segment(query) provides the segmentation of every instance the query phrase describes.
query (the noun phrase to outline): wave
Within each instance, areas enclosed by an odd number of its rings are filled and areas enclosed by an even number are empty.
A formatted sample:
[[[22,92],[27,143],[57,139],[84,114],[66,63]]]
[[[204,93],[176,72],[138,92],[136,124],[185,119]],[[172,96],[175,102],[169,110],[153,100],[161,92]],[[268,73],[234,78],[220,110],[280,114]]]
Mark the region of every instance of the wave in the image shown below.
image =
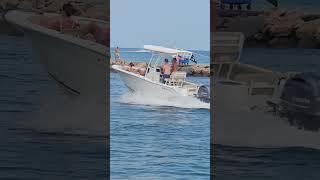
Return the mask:
[[[194,98],[182,97],[178,97],[171,99],[165,99],[160,97],[154,96],[150,97],[146,97],[146,95],[137,93],[126,92],[126,93],[122,95],[121,99],[118,101],[121,103],[132,104],[139,105],[160,106],[175,107],[180,108],[201,109],[210,109],[210,105],[211,104],[202,102],[199,100]]]
[[[216,106],[214,111],[215,117],[214,122],[215,126],[213,134],[215,144],[218,144],[230,146],[265,148],[301,147],[319,149],[320,149],[320,132],[316,132],[304,130],[291,125],[284,119],[277,116],[272,113],[252,111],[246,108],[238,108],[230,106],[229,107],[227,101],[224,105]]]

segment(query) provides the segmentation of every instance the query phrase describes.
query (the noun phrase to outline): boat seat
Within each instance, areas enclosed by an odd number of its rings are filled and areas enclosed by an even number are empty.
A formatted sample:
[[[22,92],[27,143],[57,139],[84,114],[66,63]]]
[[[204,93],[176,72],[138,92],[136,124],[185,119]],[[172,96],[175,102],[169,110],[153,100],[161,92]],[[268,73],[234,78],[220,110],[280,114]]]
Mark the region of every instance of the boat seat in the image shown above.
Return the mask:
[[[261,94],[268,95],[272,95],[276,87],[274,84],[266,83],[268,82],[257,82],[251,81],[250,83],[249,90],[249,94],[252,95],[263,95]]]
[[[179,86],[181,87],[186,78],[186,72],[182,71],[174,71],[176,72],[172,72],[170,76],[170,78],[165,79],[165,84],[172,86]]]
[[[187,89],[188,92],[196,92],[197,91],[197,87],[193,85],[184,85],[183,87]]]

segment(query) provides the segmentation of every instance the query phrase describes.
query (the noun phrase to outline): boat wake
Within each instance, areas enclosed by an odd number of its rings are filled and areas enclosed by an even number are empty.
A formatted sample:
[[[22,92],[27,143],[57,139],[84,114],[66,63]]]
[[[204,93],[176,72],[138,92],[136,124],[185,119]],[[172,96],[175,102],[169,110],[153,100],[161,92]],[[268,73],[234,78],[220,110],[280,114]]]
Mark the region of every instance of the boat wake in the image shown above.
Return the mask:
[[[178,97],[171,99],[167,99],[153,96],[151,97],[147,96],[143,94],[127,92],[126,93],[122,95],[121,99],[119,101],[120,103],[133,104],[139,105],[160,106],[165,106],[181,108],[200,109],[210,109],[210,105],[211,104],[202,102],[199,100],[194,98],[182,97]]]
[[[213,132],[213,136],[215,139],[216,144],[231,146],[233,146],[263,148],[272,148],[295,147],[302,147],[316,149],[320,149],[320,132],[310,131],[290,125],[288,121],[277,116],[270,112],[257,112],[246,109],[237,109],[217,106],[215,110],[215,132]]]

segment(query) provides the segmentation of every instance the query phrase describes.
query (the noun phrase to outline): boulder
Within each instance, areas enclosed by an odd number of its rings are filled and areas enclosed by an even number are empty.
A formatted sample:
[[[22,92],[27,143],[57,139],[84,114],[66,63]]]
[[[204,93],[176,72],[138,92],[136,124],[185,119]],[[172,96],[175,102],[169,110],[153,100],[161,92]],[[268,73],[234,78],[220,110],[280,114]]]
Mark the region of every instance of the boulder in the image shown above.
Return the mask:
[[[191,70],[192,74],[201,75],[202,73],[202,68],[199,67],[199,65],[195,65],[193,66],[192,66]]]
[[[206,76],[210,76],[210,67],[208,66],[209,67],[204,67],[202,70],[202,75]]]
[[[1,0],[0,3],[0,4],[2,8],[2,9],[6,10],[13,9],[17,9],[17,8],[19,4],[19,0]]]
[[[106,15],[104,8],[102,7],[96,6],[95,6],[88,8],[82,15],[90,18],[101,19],[105,19],[108,17],[105,17],[105,13]]]
[[[300,47],[304,46],[313,48],[312,47],[316,46],[316,44],[320,42],[320,38],[319,35],[318,30],[320,26],[320,19],[316,19],[316,20],[305,22],[299,26],[298,27],[296,31],[296,36],[299,41]]]
[[[274,10],[268,13],[265,13],[266,21],[263,29],[262,32],[267,35],[273,37],[286,37],[290,36],[294,33],[297,28],[297,26],[299,26],[305,22],[301,19],[304,15],[302,11],[298,10],[293,10],[289,11],[283,10]]]
[[[243,32],[245,36],[246,37],[250,37],[259,32],[263,29],[265,22],[265,18],[261,16],[251,16],[249,17],[239,17],[235,18],[231,21],[225,23],[224,25],[228,31],[241,32]]]
[[[33,9],[33,5],[31,1],[28,1],[24,0],[26,1],[22,1],[18,4],[17,8],[19,9],[26,10],[32,10]]]
[[[52,1],[52,2],[45,5],[40,9],[46,12],[59,13],[62,5],[62,2],[58,0],[56,0]]]

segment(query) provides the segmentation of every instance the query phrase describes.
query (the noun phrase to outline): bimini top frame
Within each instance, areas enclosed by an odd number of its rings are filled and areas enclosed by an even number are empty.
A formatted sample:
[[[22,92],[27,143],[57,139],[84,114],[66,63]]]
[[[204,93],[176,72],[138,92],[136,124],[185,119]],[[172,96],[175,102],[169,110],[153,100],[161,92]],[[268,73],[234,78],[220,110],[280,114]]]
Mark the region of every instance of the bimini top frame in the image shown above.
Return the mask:
[[[148,65],[147,69],[155,67],[165,56],[170,56],[174,57],[180,55],[180,56],[189,58],[193,56],[193,54],[192,52],[181,49],[166,48],[166,47],[151,45],[144,45],[144,49],[152,52],[152,55],[148,64]]]

